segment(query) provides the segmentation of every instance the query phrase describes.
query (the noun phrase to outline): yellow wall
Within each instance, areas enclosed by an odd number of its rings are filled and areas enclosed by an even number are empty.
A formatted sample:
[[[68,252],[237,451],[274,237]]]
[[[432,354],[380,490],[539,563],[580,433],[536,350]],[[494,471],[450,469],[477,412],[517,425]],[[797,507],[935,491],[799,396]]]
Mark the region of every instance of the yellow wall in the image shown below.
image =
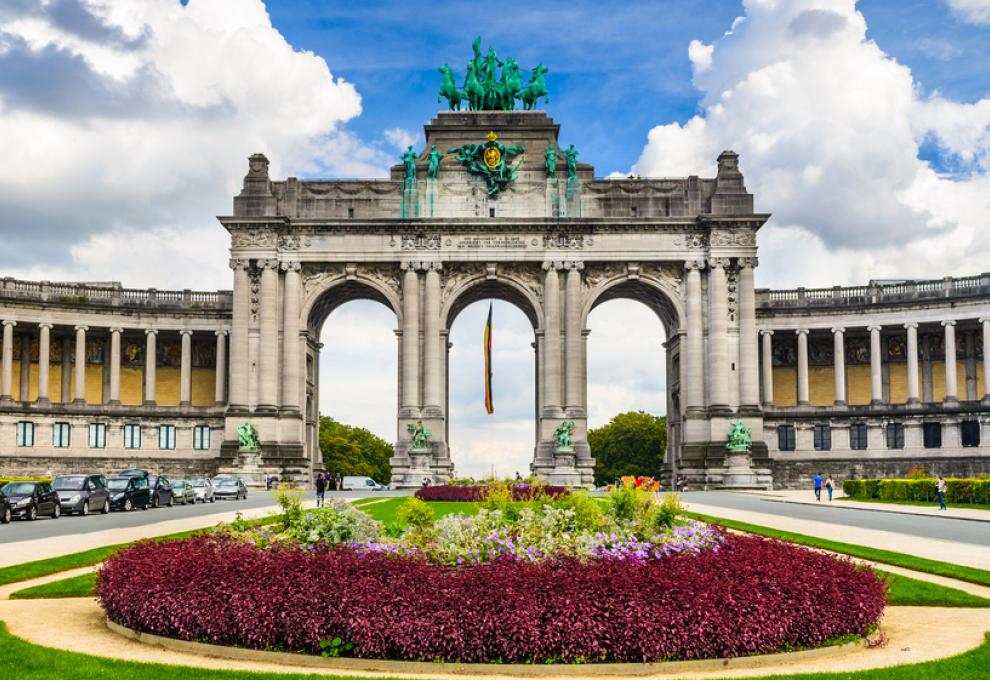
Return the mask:
[[[156,396],[155,400],[158,405],[169,406],[179,405],[180,399],[180,368],[171,368],[159,367],[156,371]]]
[[[212,406],[215,402],[215,369],[209,368],[192,368],[192,385],[191,401],[193,406]]]
[[[856,365],[847,367],[847,404],[869,404],[871,400],[871,371],[869,365]]]
[[[793,406],[797,404],[796,385],[797,375],[796,368],[777,367],[773,369],[772,373],[773,379],[773,402],[775,406]]]
[[[888,365],[889,399],[889,403],[894,404],[906,403],[908,399],[908,371],[906,362]],[[919,391],[919,399],[921,396],[921,372],[920,365],[917,372]]]
[[[983,376],[983,361],[979,360],[976,363],[977,389],[977,399],[982,399],[985,390]]]
[[[139,405],[143,403],[143,393],[142,388],[143,380],[141,368],[121,367],[120,374],[120,399],[122,404],[129,405]]]
[[[833,404],[835,395],[834,382],[834,369],[831,367],[809,367],[809,400],[811,405],[818,406],[828,406]]]
[[[945,365],[943,361],[936,362],[932,361],[932,393],[934,401],[942,401],[945,397]],[[967,395],[966,390],[966,381],[965,362],[958,360],[956,364],[957,386],[957,398],[965,400]],[[982,395],[978,394],[978,398]]]
[[[20,400],[20,360],[16,360],[12,362],[12,375],[11,398],[14,400]]]

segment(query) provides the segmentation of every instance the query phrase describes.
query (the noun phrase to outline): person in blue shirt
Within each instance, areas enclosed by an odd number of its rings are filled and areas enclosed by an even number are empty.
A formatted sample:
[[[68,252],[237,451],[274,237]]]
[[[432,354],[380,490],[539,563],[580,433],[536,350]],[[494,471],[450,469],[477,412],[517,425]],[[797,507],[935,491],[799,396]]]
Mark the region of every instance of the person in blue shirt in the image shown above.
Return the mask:
[[[814,483],[814,490],[816,501],[820,501],[821,497],[821,492],[822,488],[823,480],[820,474],[816,474],[813,479]]]

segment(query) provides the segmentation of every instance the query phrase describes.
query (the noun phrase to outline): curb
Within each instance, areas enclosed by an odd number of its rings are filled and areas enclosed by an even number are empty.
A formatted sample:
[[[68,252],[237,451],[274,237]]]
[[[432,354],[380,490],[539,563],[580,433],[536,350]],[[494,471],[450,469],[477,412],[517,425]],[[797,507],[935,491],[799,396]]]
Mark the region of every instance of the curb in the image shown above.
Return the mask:
[[[816,503],[789,500],[777,498],[764,497],[760,496],[759,501],[785,504],[789,504],[816,507],[830,507],[842,510],[858,510],[915,517],[942,519],[947,519],[959,521],[964,521],[990,523],[990,518],[986,519],[970,517],[964,517],[948,515],[931,515],[923,513],[917,513],[881,508],[876,508],[831,504],[823,505]]]
[[[115,623],[107,618],[107,626],[112,632],[140,643],[173,651],[227,660],[246,661],[291,666],[317,668],[346,672],[359,671],[373,673],[428,675],[432,677],[453,677],[470,675],[482,677],[550,677],[573,676],[617,679],[652,675],[691,672],[713,672],[734,669],[756,669],[786,664],[796,664],[866,647],[866,640],[807,650],[744,657],[648,663],[574,664],[506,664],[442,663],[350,658],[328,658],[302,653],[274,652],[180,640],[136,631]]]

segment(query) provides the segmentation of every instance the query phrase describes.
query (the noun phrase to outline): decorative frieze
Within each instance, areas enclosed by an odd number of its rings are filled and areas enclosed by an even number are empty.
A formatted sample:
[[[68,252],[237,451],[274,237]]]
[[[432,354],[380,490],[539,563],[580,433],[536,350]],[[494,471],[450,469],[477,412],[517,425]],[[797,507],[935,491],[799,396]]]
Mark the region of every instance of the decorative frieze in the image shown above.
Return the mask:
[[[277,236],[274,230],[266,228],[248,228],[232,230],[231,235],[231,246],[234,248],[274,248],[277,244]]]
[[[755,231],[748,230],[712,230],[710,241],[712,247],[755,247],[756,243],[756,236]]]

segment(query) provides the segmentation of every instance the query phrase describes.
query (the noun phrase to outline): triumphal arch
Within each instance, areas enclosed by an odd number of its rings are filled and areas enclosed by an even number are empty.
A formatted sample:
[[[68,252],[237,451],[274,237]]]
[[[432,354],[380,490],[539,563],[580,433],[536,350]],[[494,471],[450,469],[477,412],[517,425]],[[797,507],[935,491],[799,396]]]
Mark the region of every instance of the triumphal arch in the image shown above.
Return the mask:
[[[393,482],[418,486],[425,476],[441,482],[453,473],[448,438],[448,332],[460,311],[476,300],[499,298],[520,307],[533,326],[537,381],[532,471],[558,483],[591,483],[594,462],[587,441],[586,319],[598,303],[617,298],[635,298],[653,309],[666,329],[669,441],[666,466],[716,484],[767,484],[770,467],[763,438],[755,301],[756,233],[769,216],[755,212],[734,152],[720,153],[715,178],[596,178],[593,166],[577,161],[579,132],[561,135],[560,127],[542,109],[518,110],[480,94],[476,110],[442,110],[425,127],[425,148],[407,150],[386,180],[272,180],[265,155],[253,155],[232,215],[219,218],[231,235],[231,266],[234,272],[229,394],[224,445],[233,456],[237,425],[249,418],[258,428],[266,460],[303,467],[320,460],[317,441],[319,340],[322,324],[337,306],[354,299],[377,300],[395,313],[399,371]],[[727,466],[725,445],[729,418],[742,420],[753,432],[752,460],[742,469]],[[572,426],[569,443],[561,445],[559,432]],[[413,440],[422,424],[430,438]]]

